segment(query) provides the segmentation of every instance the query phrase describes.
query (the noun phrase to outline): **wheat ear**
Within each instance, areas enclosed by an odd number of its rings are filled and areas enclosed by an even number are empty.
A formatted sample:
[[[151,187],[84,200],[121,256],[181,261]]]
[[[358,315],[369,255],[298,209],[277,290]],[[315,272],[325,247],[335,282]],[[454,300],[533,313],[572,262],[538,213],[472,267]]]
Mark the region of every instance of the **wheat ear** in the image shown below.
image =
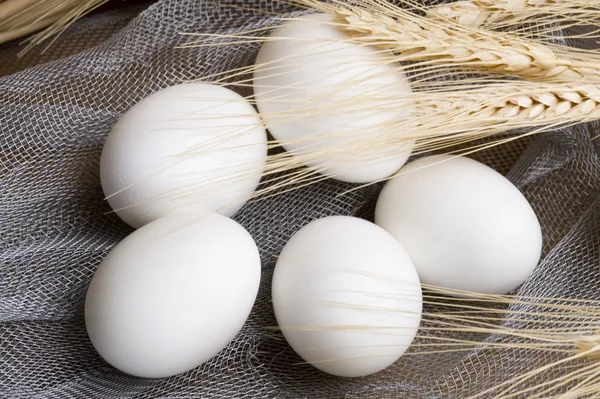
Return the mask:
[[[469,92],[448,93],[441,96],[432,94],[431,98],[417,99],[416,113],[424,118],[433,113],[445,114],[449,116],[450,120],[467,118],[474,123],[478,124],[493,125],[508,122],[515,124],[531,123],[529,125],[580,121],[584,119],[595,120],[600,119],[600,88],[592,85],[575,86],[566,84],[555,86],[550,84],[540,86],[538,91],[524,85],[521,92],[513,87],[506,88],[501,85]]]
[[[599,39],[600,31],[596,28],[599,24],[600,18],[600,2],[593,0],[503,0],[496,1],[486,0],[465,0],[427,8],[420,6],[416,7],[430,19],[441,20],[476,30],[482,28],[492,30],[508,31],[512,35],[545,43],[555,48],[567,49],[571,52],[578,51],[590,55],[598,55],[598,49],[594,48],[584,49],[575,49],[559,39],[573,38],[584,39]],[[585,27],[585,30],[572,31],[571,27]],[[412,0],[399,0],[408,5],[412,5]],[[364,2],[376,3],[380,0],[360,0]]]
[[[353,35],[353,39],[357,42],[386,48],[400,54],[398,61],[423,61],[429,64],[464,67],[472,69],[520,76],[528,79],[561,81],[588,80],[600,81],[600,67],[596,63],[570,59],[556,54],[548,47],[543,44],[484,30],[461,30],[460,27],[448,24],[431,22],[424,18],[399,10],[403,18],[395,19],[383,14],[376,14],[361,8],[353,7],[321,6],[322,10],[328,12],[336,23]]]
[[[343,142],[322,138],[326,144],[322,149],[292,156],[287,153],[268,156],[265,168],[265,177],[275,172],[283,172],[288,174],[274,185],[262,187],[248,198],[253,200],[268,197],[295,187],[311,184],[328,177],[335,177],[315,168],[297,169],[304,164],[309,164],[314,160],[330,159],[323,167],[334,167],[348,158],[348,154],[352,154],[354,162],[373,163],[373,155],[388,150],[379,160],[398,156],[389,148],[400,148],[402,144],[415,140],[414,154],[446,149],[515,129],[530,129],[529,133],[512,136],[507,141],[514,140],[523,135],[540,133],[553,127],[600,119],[600,90],[594,86],[576,86],[522,82],[512,82],[508,87],[500,84],[466,90],[429,92],[417,92],[413,98],[415,106],[413,118],[399,118],[358,135],[351,134],[349,140]],[[465,151],[474,152],[484,147],[476,146]],[[484,145],[494,146],[503,141],[499,140]],[[222,183],[230,183],[233,178],[228,176]],[[273,146],[285,145],[285,142],[276,142]],[[315,109],[314,114],[325,112]]]
[[[545,7],[566,3],[563,0],[467,0],[440,5],[433,7],[427,12],[427,16],[431,18],[442,18],[450,20],[465,26],[476,28],[495,24],[517,16],[526,16],[535,12],[543,12]]]

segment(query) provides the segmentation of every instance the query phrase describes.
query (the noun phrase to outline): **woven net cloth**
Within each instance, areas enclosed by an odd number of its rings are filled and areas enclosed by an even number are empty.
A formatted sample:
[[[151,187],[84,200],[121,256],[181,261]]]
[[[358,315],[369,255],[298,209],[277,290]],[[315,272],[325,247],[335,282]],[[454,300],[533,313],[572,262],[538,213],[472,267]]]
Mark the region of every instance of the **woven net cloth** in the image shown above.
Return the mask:
[[[172,84],[253,63],[260,45],[250,44],[180,49],[174,48],[190,39],[179,32],[229,33],[278,24],[275,18],[293,11],[288,6],[269,0],[234,1],[160,0],[134,16],[116,11],[75,24],[71,36],[102,38],[109,25],[115,34],[89,49],[0,78],[0,398],[10,398],[464,398],[567,355],[554,352],[485,346],[491,342],[519,342],[516,338],[494,335],[480,337],[482,344],[474,350],[408,355],[378,374],[358,379],[335,378],[303,364],[279,333],[263,327],[276,325],[270,301],[270,282],[276,256],[291,235],[311,220],[330,215],[357,215],[371,219],[380,184],[338,196],[352,186],[345,183],[326,181],[245,206],[234,218],[252,234],[260,250],[263,266],[261,288],[252,314],[233,342],[207,363],[185,374],[158,380],[134,378],[112,368],[97,355],[87,337],[83,319],[83,304],[87,287],[99,263],[116,243],[132,231],[109,210],[99,182],[99,159],[104,139],[121,114],[145,96]],[[541,221],[545,243],[542,261],[528,281],[518,290],[517,295],[600,300],[600,140],[593,140],[599,133],[596,124],[586,124],[515,141],[480,152],[472,156],[506,175],[526,196]],[[524,311],[535,311],[535,305],[512,305],[504,324],[516,328],[532,328],[531,320],[519,316]],[[530,384],[552,380],[589,361],[565,363],[537,376]],[[4,56],[0,61],[6,66],[12,59]]]

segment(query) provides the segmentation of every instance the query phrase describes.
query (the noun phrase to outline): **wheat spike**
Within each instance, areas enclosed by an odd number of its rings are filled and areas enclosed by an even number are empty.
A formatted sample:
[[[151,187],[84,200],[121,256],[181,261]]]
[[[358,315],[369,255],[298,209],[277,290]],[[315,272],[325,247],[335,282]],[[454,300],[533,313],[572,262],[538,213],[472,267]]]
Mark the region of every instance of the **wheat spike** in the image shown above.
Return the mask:
[[[475,28],[494,24],[511,18],[517,16],[531,13],[538,10],[543,12],[544,7],[565,3],[564,0],[500,0],[496,1],[484,0],[466,0],[440,5],[432,8],[427,12],[427,16],[431,18],[441,18],[450,20],[463,25]]]
[[[281,153],[269,155],[263,174],[269,184],[265,184],[249,196],[249,200],[259,200],[323,180],[334,175],[323,172],[322,168],[337,166],[339,162],[344,162],[351,153],[354,160],[368,164],[373,161],[373,154],[378,154],[384,149],[388,149],[384,158],[397,156],[389,148],[399,148],[408,141],[416,141],[414,153],[420,153],[448,148],[510,130],[529,127],[533,132],[512,136],[509,140],[514,140],[523,135],[539,133],[558,125],[571,124],[600,119],[600,89],[592,85],[577,86],[564,84],[521,82],[506,84],[488,85],[460,90],[447,89],[435,91],[414,93],[415,109],[413,118],[398,118],[357,135],[352,134],[350,139],[341,141],[323,137],[324,146],[318,150],[300,154]],[[189,182],[181,196],[197,193],[202,194],[247,178],[247,174],[231,175],[225,173],[211,182]],[[329,159],[320,169],[315,167],[306,169],[299,168],[312,161]],[[285,142],[271,142],[270,149],[286,144]],[[203,146],[194,149],[194,155],[204,150]],[[400,98],[396,106],[390,103],[390,107],[403,106]],[[313,113],[327,112],[316,108]],[[285,176],[277,176],[283,172]]]
[[[492,93],[489,89],[472,92],[440,97],[434,96],[425,100],[418,100],[417,111],[424,118],[433,113],[448,114],[452,119],[467,118],[474,123],[492,125],[506,122],[515,123],[530,121],[534,123],[555,123],[558,119],[567,122],[589,118],[593,120],[600,118],[600,88],[592,85],[572,86],[567,84],[558,86],[548,85],[540,86],[541,91],[529,91],[524,87],[520,93],[513,87],[506,88],[501,85],[495,86]],[[466,115],[461,111],[467,111]]]
[[[259,199],[286,189],[319,181],[318,170],[314,169],[295,171],[300,165],[310,163],[310,160],[330,157],[332,163],[325,166],[335,166],[337,160],[344,160],[344,154],[354,154],[357,161],[372,162],[371,154],[386,148],[394,148],[408,141],[417,140],[413,154],[448,148],[515,129],[529,128],[533,131],[507,139],[512,140],[527,134],[536,134],[556,126],[600,119],[600,89],[592,85],[584,86],[514,82],[509,85],[498,84],[457,91],[449,89],[444,91],[415,93],[414,100],[416,104],[414,118],[396,120],[378,128],[378,133],[389,132],[390,134],[375,135],[368,131],[342,143],[334,141],[320,150],[298,156],[287,156],[275,155],[268,158],[265,170],[289,171],[290,175],[274,186],[267,186],[252,194],[252,199]],[[358,149],[370,148],[365,154]]]
[[[571,51],[578,50],[562,42],[563,39],[572,38],[599,38],[600,30],[596,29],[588,29],[584,31],[574,32],[569,28],[576,27],[598,27],[600,4],[597,0],[504,0],[497,1],[485,0],[471,0],[459,1],[431,7],[424,7],[419,4],[415,4],[413,0],[400,0],[400,2],[410,8],[417,9],[431,19],[436,19],[476,30],[480,28],[510,32],[510,35],[538,41],[556,48],[565,48]],[[383,8],[378,6],[379,0],[356,0],[361,4],[369,4],[368,10],[374,4],[376,9]],[[598,55],[597,49],[589,49],[582,51],[589,55]]]
[[[337,177],[324,171],[350,159],[365,165],[386,158],[373,156],[383,151],[389,158],[400,155],[389,150],[409,141],[417,141],[413,153],[417,154],[437,150],[446,150],[511,130],[524,129],[528,131],[491,143],[474,145],[466,150],[462,147],[461,152],[465,154],[525,136],[549,130],[561,125],[568,125],[600,119],[600,89],[592,84],[498,80],[498,76],[470,77],[456,82],[451,79],[440,81],[418,76],[433,71],[443,77],[455,73],[444,68],[458,64],[462,59],[452,59],[444,52],[448,43],[434,38],[435,25],[446,26],[405,11],[406,26],[416,26],[416,37],[411,31],[397,32],[411,45],[417,56],[426,58],[423,62],[409,65],[414,93],[410,96],[391,96],[383,98],[381,93],[358,97],[303,102],[301,108],[292,106],[289,110],[280,112],[273,119],[263,113],[263,120],[277,120],[281,123],[289,123],[308,118],[315,119],[333,114],[342,116],[373,103],[386,104],[382,110],[401,109],[409,105],[414,108],[413,117],[390,120],[360,131],[349,126],[333,139],[324,132],[321,149],[300,154],[283,153],[268,157],[265,175],[281,172],[288,173],[285,178],[278,178],[277,184],[263,186],[252,195],[252,199],[260,199],[317,182],[326,177]],[[336,26],[352,28],[350,24],[364,26],[363,32],[349,37],[347,41],[354,44],[370,45],[374,41],[381,44],[382,40],[379,36],[368,36],[373,24],[378,23],[384,29],[397,21],[389,17],[367,12],[364,8],[350,9],[336,2],[332,4],[308,0],[301,1],[331,15],[337,13],[348,18],[345,23],[330,22]],[[294,40],[294,38],[277,36],[258,37],[254,31],[223,35],[200,34],[207,39],[195,41],[184,47],[223,45],[245,42],[259,43],[271,40]],[[257,65],[211,76],[217,83],[237,80],[235,85],[245,85],[253,82],[238,78],[264,66]],[[413,53],[398,55],[383,50],[388,55],[385,62],[410,61]],[[298,169],[312,161],[325,160],[322,168]],[[458,28],[453,38],[461,39],[470,32]],[[356,84],[356,80],[338,84],[337,91]],[[540,45],[544,54],[549,52],[551,60],[559,59],[547,47]],[[302,85],[310,85],[311,79],[320,76],[316,68],[314,73]],[[390,15],[397,16],[401,11],[390,4]],[[297,66],[300,70],[310,67],[298,59]],[[388,43],[394,44],[396,38],[387,33]],[[440,47],[425,51],[432,42]],[[405,70],[404,64],[398,64],[397,73]],[[315,137],[303,139],[308,146]],[[380,0],[362,0],[368,2],[380,4]],[[287,143],[274,142],[273,147]],[[494,36],[490,33],[485,33],[485,38]],[[286,98],[277,98],[285,104]],[[340,141],[341,136],[349,139]],[[254,101],[252,95],[247,100]]]
[[[515,75],[530,79],[543,80],[553,79],[557,81],[600,80],[600,70],[595,63],[575,60],[557,54],[543,44],[511,36],[479,30],[462,30],[458,27],[442,23],[432,23],[423,18],[412,16],[408,12],[398,11],[404,18],[395,19],[383,14],[376,14],[359,7],[342,7],[320,6],[321,10],[329,13],[335,22],[352,34],[356,42],[384,47],[401,55],[400,61],[425,61],[431,64],[453,65],[478,70]]]

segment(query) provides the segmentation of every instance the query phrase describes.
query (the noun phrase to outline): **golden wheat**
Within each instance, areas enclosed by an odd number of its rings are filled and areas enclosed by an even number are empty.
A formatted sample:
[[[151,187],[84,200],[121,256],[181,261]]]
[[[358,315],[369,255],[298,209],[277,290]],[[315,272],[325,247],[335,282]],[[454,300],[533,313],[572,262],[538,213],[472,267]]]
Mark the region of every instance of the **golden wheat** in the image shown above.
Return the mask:
[[[397,63],[396,72],[409,72],[414,92],[411,96],[382,98],[381,94],[356,98],[307,101],[277,115],[263,115],[263,120],[293,123],[308,118],[312,120],[362,109],[372,103],[386,104],[383,110],[413,108],[413,117],[392,120],[357,131],[350,128],[332,138],[325,132],[317,138],[323,143],[321,149],[300,154],[281,153],[268,157],[265,172],[265,183],[269,183],[271,177],[277,176],[277,185],[264,184],[251,198],[259,199],[336,176],[326,171],[349,159],[367,164],[398,155],[388,151],[410,141],[416,141],[414,154],[443,150],[450,151],[454,148],[512,130],[522,130],[519,134],[490,143],[476,144],[460,152],[466,154],[560,126],[600,119],[600,91],[596,85],[580,83],[536,82],[512,80],[498,80],[498,76],[467,77],[461,80],[449,79],[439,81],[439,77],[457,75],[449,69],[446,61],[440,65],[431,65],[436,59],[405,65]],[[272,40],[295,40],[287,37],[258,36],[268,30],[255,30],[233,34],[200,34],[201,40],[195,40],[182,47],[209,46],[226,46],[231,43],[260,43]],[[244,86],[261,85],[248,77],[258,68],[269,67],[264,65],[252,65],[204,77],[218,84]],[[430,23],[418,27],[424,34],[419,37],[408,37],[414,48],[426,47],[434,35]],[[380,38],[369,36],[367,29],[364,35],[349,37],[348,42],[368,45]],[[319,11],[345,13],[349,9],[319,2]],[[321,162],[321,168],[303,169],[301,166],[328,158],[328,163]],[[347,81],[334,88],[341,91],[357,82]],[[399,58],[386,51],[388,63],[398,62]],[[411,16],[406,19],[418,23],[426,18]],[[310,68],[298,58],[297,69]],[[269,144],[272,148],[289,143],[280,141]],[[312,83],[309,77],[301,86],[308,87]],[[435,80],[426,77],[433,72],[437,74]],[[319,79],[319,73],[316,67],[313,79]],[[304,139],[308,146],[315,137]],[[349,19],[347,25],[357,25],[353,19]],[[281,178],[278,173],[285,173],[287,177]],[[428,56],[433,57],[437,54],[432,51]],[[253,95],[246,98],[253,103]],[[276,98],[282,103],[287,98]],[[540,53],[548,54],[544,47]],[[229,178],[225,177],[224,182],[229,184]],[[364,25],[364,18],[357,22]],[[353,10],[349,16],[357,15]],[[306,4],[314,2],[303,0]]]
[[[555,5],[563,5],[569,1],[563,0],[467,0],[454,2],[433,7],[428,11],[427,16],[433,18],[442,18],[451,20],[463,25],[478,28],[483,26],[490,25],[516,17],[525,17],[542,13],[546,10]]]
[[[413,153],[418,154],[438,150],[452,151],[454,147],[515,129],[529,129],[524,133],[464,148],[458,153],[465,154],[551,129],[557,126],[600,119],[600,89],[591,85],[546,84],[514,81],[509,84],[502,83],[481,85],[454,90],[450,87],[435,91],[417,92],[407,98],[390,98],[388,108],[402,108],[410,101],[414,108],[413,117],[389,120],[367,128],[349,128],[334,136],[311,137],[304,139],[308,146],[313,139],[321,144],[317,150],[298,153],[280,152],[268,155],[263,174],[263,182],[248,199],[258,201],[337,176],[327,171],[351,159],[357,167],[399,156],[392,149],[402,149],[402,145],[412,141],[416,141]],[[166,197],[189,198],[191,202],[212,195],[221,188],[243,181],[253,174],[254,168],[249,165],[244,171],[233,174],[227,170],[209,180],[191,180],[180,187],[157,195],[157,199]],[[316,118],[322,115],[334,115],[345,110],[352,112],[370,99],[362,97],[340,102],[335,100],[328,107],[319,102],[312,107],[306,105],[300,115],[296,109],[278,114],[279,123],[289,123],[309,117]],[[228,139],[219,137],[219,141],[204,142],[179,155],[180,158],[194,157]],[[267,146],[272,150],[290,143],[285,141],[270,141]],[[320,160],[320,166],[307,168],[303,166],[315,163]]]
[[[600,385],[600,361],[600,333],[596,330],[600,314],[600,301],[566,298],[550,298],[529,296],[491,295],[455,290],[423,284],[423,311],[420,328],[416,338],[404,356],[418,356],[454,352],[482,352],[514,350],[538,360],[529,365],[514,364],[523,371],[518,375],[503,382],[463,397],[472,399],[481,397],[508,398],[520,397],[537,398],[577,398],[584,392],[597,392]],[[332,330],[339,331],[367,331],[383,327],[322,325],[324,326],[267,327],[276,330],[298,329],[314,331]],[[411,300],[403,294],[387,294],[359,291],[360,294],[397,298]],[[336,302],[323,305],[355,308],[356,305]],[[518,322],[511,326],[511,319]],[[395,330],[390,326],[390,333]]]
[[[509,85],[496,85],[491,93],[489,88],[469,92],[465,92],[439,98],[432,96],[425,101],[418,101],[416,109],[418,114],[425,118],[432,113],[447,114],[449,117],[448,124],[458,122],[457,118],[469,120],[477,124],[486,124],[493,125],[506,123],[515,124],[520,124],[524,121],[531,126],[540,122],[544,124],[557,122],[562,119],[566,122],[589,120],[594,120],[600,118],[600,88],[593,85],[538,85],[538,90],[523,84],[519,92]],[[470,94],[463,97],[461,94]]]
[[[453,2],[431,7],[425,7],[420,3],[413,0],[399,0],[399,4],[406,8],[415,10],[428,17],[446,21],[476,30],[483,28],[490,30],[500,30],[508,32],[512,35],[547,43],[557,47],[573,48],[565,45],[564,38],[598,38],[599,29],[588,29],[567,35],[566,31],[574,27],[597,26],[600,18],[600,2],[596,0],[506,0],[495,1],[489,0],[470,0]],[[356,4],[368,9],[377,10],[392,17],[398,8],[385,3],[380,0],[356,0],[351,3]],[[595,49],[585,51],[589,53],[597,53]]]
[[[57,37],[74,22],[110,0],[6,0],[0,4],[0,43],[15,39],[42,30],[38,34],[34,35],[26,40],[27,45],[21,53],[22,54],[53,37]]]
[[[357,42],[384,47],[400,54],[398,61],[425,61],[445,65],[451,65],[519,76],[529,79],[571,81],[600,81],[600,65],[592,60],[588,61],[570,59],[565,55],[556,54],[551,48],[543,44],[495,32],[493,33],[482,30],[475,31],[465,31],[451,25],[430,23],[425,19],[407,15],[404,19],[398,20],[382,14],[374,14],[362,8],[336,7],[328,11],[335,22],[355,36]]]
[[[551,353],[551,357],[540,356],[539,362],[516,377],[471,396],[475,398],[484,397],[575,398],[600,391],[600,363],[595,361],[600,355],[600,335],[596,330],[600,315],[600,302],[542,298],[515,298],[504,296],[489,296],[449,291],[442,288],[424,287],[435,295],[424,295],[425,307],[438,307],[439,311],[426,310],[423,314],[423,327],[407,356],[436,353],[512,349]],[[528,134],[534,134],[559,125],[584,122],[600,118],[600,91],[597,85],[583,83],[580,78],[590,72],[586,65],[575,74],[563,75],[567,82],[560,83],[505,80],[500,82],[467,78],[462,84],[442,83],[437,90],[425,83],[410,99],[416,103],[413,119],[387,122],[386,126],[377,127],[378,131],[397,132],[390,135],[360,135],[354,140],[306,156],[323,157],[332,153],[349,154],[367,159],[364,148],[383,148],[408,140],[417,140],[416,153],[449,148],[512,129],[535,129]],[[290,184],[309,184],[320,178],[315,170],[298,169],[303,173],[291,172],[289,176],[278,182],[275,193]],[[350,39],[353,43],[369,45],[383,41],[369,29]],[[302,165],[302,159],[288,156],[269,158],[268,163],[275,159],[280,170]],[[427,27],[425,33],[417,38],[407,37],[407,41],[414,40],[414,51],[435,39],[435,31]],[[248,40],[254,43],[272,39],[242,35],[220,36],[218,40],[230,38],[235,44]],[[317,115],[337,109],[336,104],[320,105],[308,110],[306,115]],[[439,54],[433,51],[412,72],[427,69]],[[507,315],[528,323],[529,327],[512,327],[504,321]],[[255,196],[274,195],[267,187],[258,191]],[[532,306],[535,310],[516,310],[513,306],[520,304]],[[439,294],[468,296],[468,303],[464,298],[440,297]],[[252,68],[235,71],[238,76],[253,72]],[[444,69],[451,64],[447,59],[437,64]],[[540,68],[556,67],[555,63],[534,65]],[[341,21],[345,25],[357,27],[356,21]],[[500,336],[500,340],[486,341],[490,336]],[[369,99],[357,99],[356,107]],[[382,34],[383,39],[393,43],[389,36]],[[561,58],[552,53],[552,61]],[[573,68],[573,64],[566,63],[566,68]],[[287,40],[280,37],[272,40]],[[435,333],[444,332],[444,337]]]

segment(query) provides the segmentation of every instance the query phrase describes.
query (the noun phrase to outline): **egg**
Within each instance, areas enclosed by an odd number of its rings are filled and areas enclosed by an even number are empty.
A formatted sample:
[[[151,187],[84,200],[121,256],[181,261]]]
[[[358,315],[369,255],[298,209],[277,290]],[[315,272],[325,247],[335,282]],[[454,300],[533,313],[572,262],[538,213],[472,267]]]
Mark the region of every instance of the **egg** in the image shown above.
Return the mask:
[[[216,212],[230,217],[241,207],[256,188],[261,177],[266,159],[266,132],[259,116],[251,104],[238,94],[224,87],[202,83],[189,83],[170,87],[156,92],[142,100],[122,115],[108,136],[103,148],[100,164],[100,173],[102,188],[112,209],[129,225],[138,228],[151,221],[172,212]]]
[[[376,206],[375,219],[376,223],[392,234],[406,250],[413,261],[423,283],[460,290],[491,294],[504,294],[517,288],[532,272],[540,259],[542,246],[542,235],[539,222],[529,203],[515,186],[503,176],[487,166],[469,158],[446,155],[421,158],[403,167],[396,176],[387,182],[380,195]]]
[[[354,183],[367,183],[388,177],[398,170],[406,161],[414,146],[414,142],[408,138],[402,142],[397,141],[398,133],[393,124],[409,117],[414,109],[411,87],[399,64],[391,61],[389,56],[380,49],[351,42],[349,36],[334,25],[329,16],[317,13],[287,22],[274,30],[270,36],[262,45],[257,57],[253,80],[255,99],[262,117],[272,135],[301,162],[326,175],[342,181]],[[395,141],[385,140],[396,137]],[[367,148],[365,142],[371,143]]]
[[[421,319],[422,299],[418,275],[409,257],[402,247],[389,233],[372,223],[354,217],[334,216],[317,220],[300,229],[286,244],[277,261],[272,282],[272,299],[277,322],[289,344],[304,360],[320,370],[341,377],[359,377],[378,372],[395,362],[408,348],[416,334]]]
[[[238,333],[248,317],[258,292],[261,270],[258,250],[252,238],[244,228],[229,218],[215,214],[204,216],[176,213],[156,220],[135,231],[115,246],[101,263],[90,284],[85,301],[85,323],[90,340],[100,356],[117,369],[134,376],[150,378],[167,377],[190,370],[206,362],[226,346]]]

